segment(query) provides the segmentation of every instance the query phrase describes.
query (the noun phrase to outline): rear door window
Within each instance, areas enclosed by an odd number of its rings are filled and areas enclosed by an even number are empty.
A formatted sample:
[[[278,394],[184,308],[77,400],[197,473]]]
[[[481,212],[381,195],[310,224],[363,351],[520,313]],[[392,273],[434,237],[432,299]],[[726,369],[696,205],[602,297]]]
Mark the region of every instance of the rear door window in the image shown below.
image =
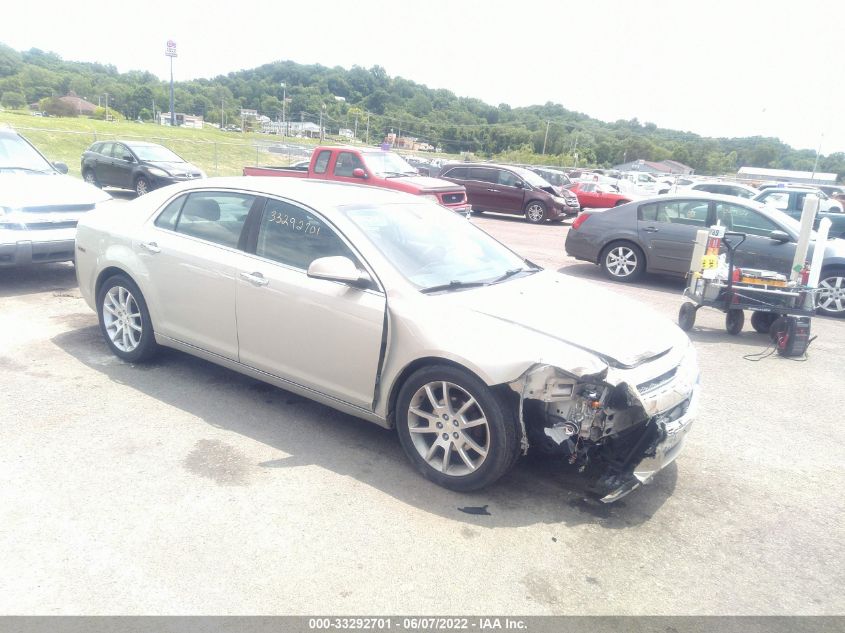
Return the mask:
[[[256,197],[251,195],[224,191],[204,191],[190,193],[184,202],[175,225],[176,232],[232,248],[238,247],[247,217]]]
[[[331,154],[331,150],[323,150],[317,157],[314,167],[314,173],[321,174],[326,173]]]
[[[468,175],[469,169],[466,167],[454,167],[456,168],[449,169],[444,175],[445,178],[464,180],[468,179]]]
[[[498,177],[497,170],[490,168],[480,168],[474,167],[469,169],[469,179],[477,181],[498,184]]]

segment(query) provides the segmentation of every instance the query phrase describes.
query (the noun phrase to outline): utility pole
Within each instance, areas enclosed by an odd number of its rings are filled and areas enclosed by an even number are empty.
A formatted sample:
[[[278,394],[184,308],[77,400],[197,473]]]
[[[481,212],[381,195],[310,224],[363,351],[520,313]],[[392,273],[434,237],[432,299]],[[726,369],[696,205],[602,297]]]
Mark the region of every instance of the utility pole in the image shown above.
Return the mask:
[[[823,134],[821,134],[819,143],[816,154],[813,168],[812,173],[811,180],[815,180],[815,176],[818,165],[821,147],[822,145]]]
[[[550,120],[547,120],[547,125],[544,138],[542,153],[544,156],[546,149],[546,147],[548,136],[550,124]]]
[[[282,122],[282,132],[284,138],[285,133],[286,107],[286,83],[282,81],[281,86],[283,89],[283,99]]]
[[[357,140],[358,117],[356,113],[355,117],[354,128],[353,136],[353,140]]]
[[[105,92],[105,121],[109,121],[109,94]]]
[[[221,112],[220,129],[222,130],[224,126],[224,98],[221,98]]]
[[[370,114],[371,113],[367,112],[366,133],[366,144],[369,145],[369,136],[370,118]]]
[[[170,59],[170,125],[175,127],[174,89],[173,80],[173,58],[177,57],[176,48],[176,43],[172,40],[168,40],[166,44],[166,54]]]

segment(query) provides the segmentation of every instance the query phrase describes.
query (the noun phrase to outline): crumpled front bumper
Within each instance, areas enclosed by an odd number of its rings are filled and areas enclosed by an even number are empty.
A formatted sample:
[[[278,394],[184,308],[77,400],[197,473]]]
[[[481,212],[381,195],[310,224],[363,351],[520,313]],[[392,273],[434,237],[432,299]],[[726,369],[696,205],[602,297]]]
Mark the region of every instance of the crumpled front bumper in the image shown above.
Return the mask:
[[[685,438],[697,416],[700,396],[700,386],[697,382],[693,387],[686,410],[683,415],[673,420],[666,422],[660,421],[660,416],[656,416],[652,423],[658,425],[660,432],[660,438],[658,442],[646,450],[645,454],[635,466],[628,476],[621,481],[611,490],[606,492],[600,499],[603,503],[610,503],[616,501],[642,485],[650,482],[655,474],[673,462],[681,452]]]

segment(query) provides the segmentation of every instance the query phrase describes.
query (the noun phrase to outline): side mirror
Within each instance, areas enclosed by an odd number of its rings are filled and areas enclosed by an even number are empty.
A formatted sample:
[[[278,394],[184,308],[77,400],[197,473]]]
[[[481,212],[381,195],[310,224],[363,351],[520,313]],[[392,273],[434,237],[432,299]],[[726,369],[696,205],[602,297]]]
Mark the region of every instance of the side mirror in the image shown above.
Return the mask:
[[[67,174],[68,172],[68,167],[66,163],[62,162],[54,162],[53,167],[59,172],[63,174]]]
[[[779,243],[786,243],[791,241],[791,237],[784,231],[779,230],[775,230],[770,233],[769,237],[773,240]]]
[[[525,183],[521,181],[517,180],[514,184],[514,187],[519,188],[521,189],[525,187]]]
[[[359,269],[351,259],[342,256],[321,257],[311,262],[307,272],[308,277],[344,283],[352,286],[364,288],[372,286],[372,280],[366,272]]]
[[[134,158],[129,154],[124,154],[122,157],[123,160],[127,162],[134,162]]]
[[[356,178],[366,179],[367,175],[363,168],[354,168],[352,172],[352,176]]]

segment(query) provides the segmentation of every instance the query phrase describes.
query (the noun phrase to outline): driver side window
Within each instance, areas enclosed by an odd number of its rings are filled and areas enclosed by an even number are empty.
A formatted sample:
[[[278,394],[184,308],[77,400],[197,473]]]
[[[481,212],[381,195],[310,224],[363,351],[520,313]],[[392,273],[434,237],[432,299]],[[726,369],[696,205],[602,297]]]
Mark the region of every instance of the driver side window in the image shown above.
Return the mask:
[[[319,217],[308,210],[280,200],[269,199],[265,207],[257,238],[256,255],[305,271],[315,259],[332,256],[344,256],[357,263],[357,259],[350,249],[333,230]]]

